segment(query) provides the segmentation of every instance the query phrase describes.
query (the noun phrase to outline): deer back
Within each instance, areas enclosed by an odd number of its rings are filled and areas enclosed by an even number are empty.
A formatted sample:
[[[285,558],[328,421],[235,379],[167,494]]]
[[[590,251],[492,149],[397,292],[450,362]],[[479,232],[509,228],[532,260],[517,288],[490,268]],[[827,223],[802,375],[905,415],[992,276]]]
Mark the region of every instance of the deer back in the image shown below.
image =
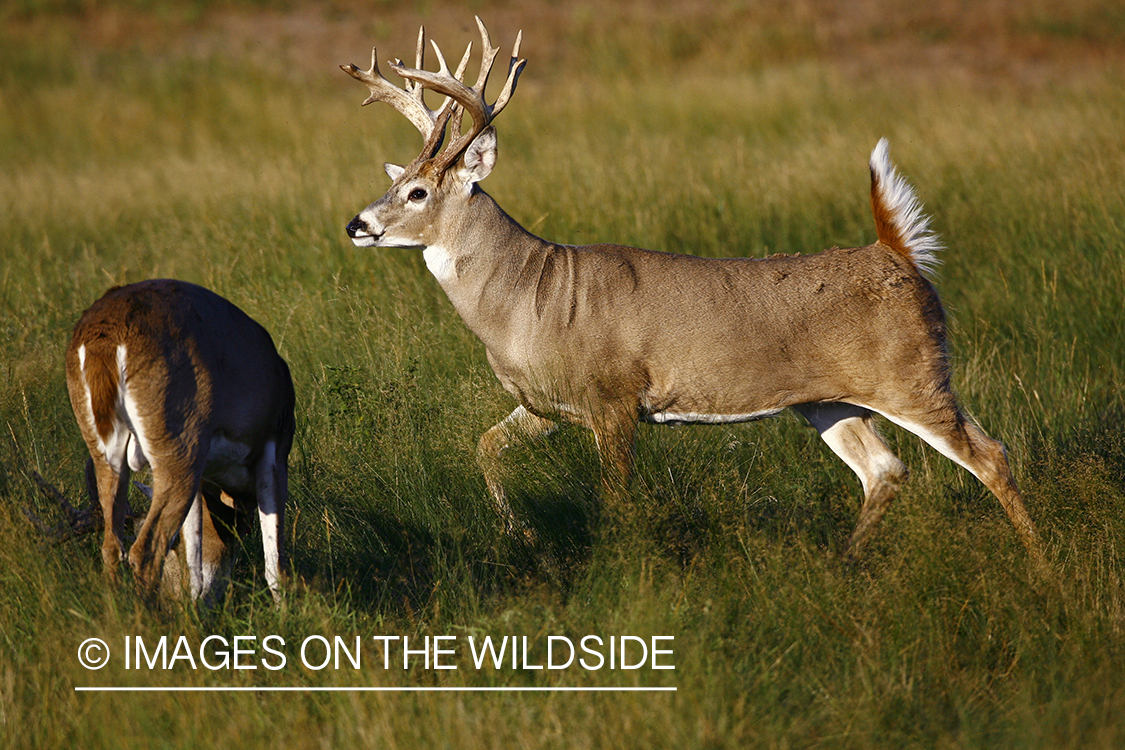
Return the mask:
[[[245,446],[259,447],[269,435],[279,436],[287,449],[292,437],[293,389],[288,369],[266,330],[225,299],[201,287],[180,281],[156,280],[111,289],[85,312],[76,326],[66,355],[68,390],[87,439],[104,453],[135,432],[139,449],[147,454],[160,455],[193,447],[217,437]]]

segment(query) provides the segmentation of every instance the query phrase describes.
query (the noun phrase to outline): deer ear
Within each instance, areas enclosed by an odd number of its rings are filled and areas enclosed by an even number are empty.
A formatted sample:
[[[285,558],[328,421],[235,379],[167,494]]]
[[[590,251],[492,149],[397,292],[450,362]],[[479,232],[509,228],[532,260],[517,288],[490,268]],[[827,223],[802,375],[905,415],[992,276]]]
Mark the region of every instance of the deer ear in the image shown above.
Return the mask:
[[[458,169],[458,176],[467,184],[479,182],[489,175],[496,163],[497,153],[497,143],[496,130],[491,126],[487,126],[472,142],[465,151]]]
[[[405,167],[390,163],[384,163],[384,169],[388,176],[394,181],[405,172]]]

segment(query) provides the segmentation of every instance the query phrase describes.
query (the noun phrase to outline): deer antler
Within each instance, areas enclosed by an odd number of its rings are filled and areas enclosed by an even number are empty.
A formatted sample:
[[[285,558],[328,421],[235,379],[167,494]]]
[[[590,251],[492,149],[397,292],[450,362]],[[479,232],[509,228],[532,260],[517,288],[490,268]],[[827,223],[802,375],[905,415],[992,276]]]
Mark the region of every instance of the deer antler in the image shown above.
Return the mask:
[[[368,85],[371,94],[363,105],[376,101],[385,101],[409,119],[424,135],[426,143],[418,159],[436,159],[435,166],[439,172],[448,168],[480,132],[484,130],[507,104],[515,89],[518,78],[526,62],[518,57],[522,31],[517,34],[504,88],[491,106],[484,100],[484,90],[499,48],[493,47],[484,23],[476,17],[483,47],[481,66],[476,83],[470,88],[461,81],[471,53],[472,43],[467,48],[455,73],[451,73],[437,44],[430,40],[439,61],[439,70],[435,72],[423,70],[424,28],[419,33],[415,67],[410,68],[397,58],[391,65],[392,70],[406,80],[406,88],[402,89],[389,82],[380,73],[373,53],[371,70],[363,71],[352,65],[340,65],[345,72]],[[431,110],[422,102],[425,89],[444,95],[446,99],[438,110]],[[438,155],[450,117],[452,117],[454,138],[445,151]],[[473,120],[473,127],[465,133],[460,133],[462,114],[467,111]]]

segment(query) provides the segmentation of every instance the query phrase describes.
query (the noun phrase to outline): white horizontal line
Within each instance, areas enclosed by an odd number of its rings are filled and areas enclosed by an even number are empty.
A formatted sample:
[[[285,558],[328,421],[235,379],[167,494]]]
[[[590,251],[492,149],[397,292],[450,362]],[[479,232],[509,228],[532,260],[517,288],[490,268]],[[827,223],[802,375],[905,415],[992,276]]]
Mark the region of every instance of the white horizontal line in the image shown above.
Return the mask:
[[[253,687],[239,686],[226,687],[206,686],[201,687],[179,686],[162,687],[92,686],[75,686],[75,692],[673,692],[677,691],[677,687],[463,687],[427,687],[423,686],[409,687],[314,687],[268,686]]]
[[[771,417],[779,414],[781,410],[774,409],[755,412],[724,414],[701,413],[691,412],[679,413],[666,411],[650,412],[642,415],[642,420],[650,423],[675,425],[680,424],[729,424],[755,421]]]

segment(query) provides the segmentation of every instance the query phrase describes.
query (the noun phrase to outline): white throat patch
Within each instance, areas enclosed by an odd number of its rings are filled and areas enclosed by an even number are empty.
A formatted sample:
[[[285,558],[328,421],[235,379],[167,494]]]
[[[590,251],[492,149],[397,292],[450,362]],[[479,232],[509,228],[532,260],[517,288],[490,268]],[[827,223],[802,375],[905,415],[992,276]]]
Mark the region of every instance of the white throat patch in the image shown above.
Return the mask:
[[[435,246],[427,246],[423,252],[423,256],[427,268],[440,283],[456,280],[456,269],[453,256],[445,247]]]

